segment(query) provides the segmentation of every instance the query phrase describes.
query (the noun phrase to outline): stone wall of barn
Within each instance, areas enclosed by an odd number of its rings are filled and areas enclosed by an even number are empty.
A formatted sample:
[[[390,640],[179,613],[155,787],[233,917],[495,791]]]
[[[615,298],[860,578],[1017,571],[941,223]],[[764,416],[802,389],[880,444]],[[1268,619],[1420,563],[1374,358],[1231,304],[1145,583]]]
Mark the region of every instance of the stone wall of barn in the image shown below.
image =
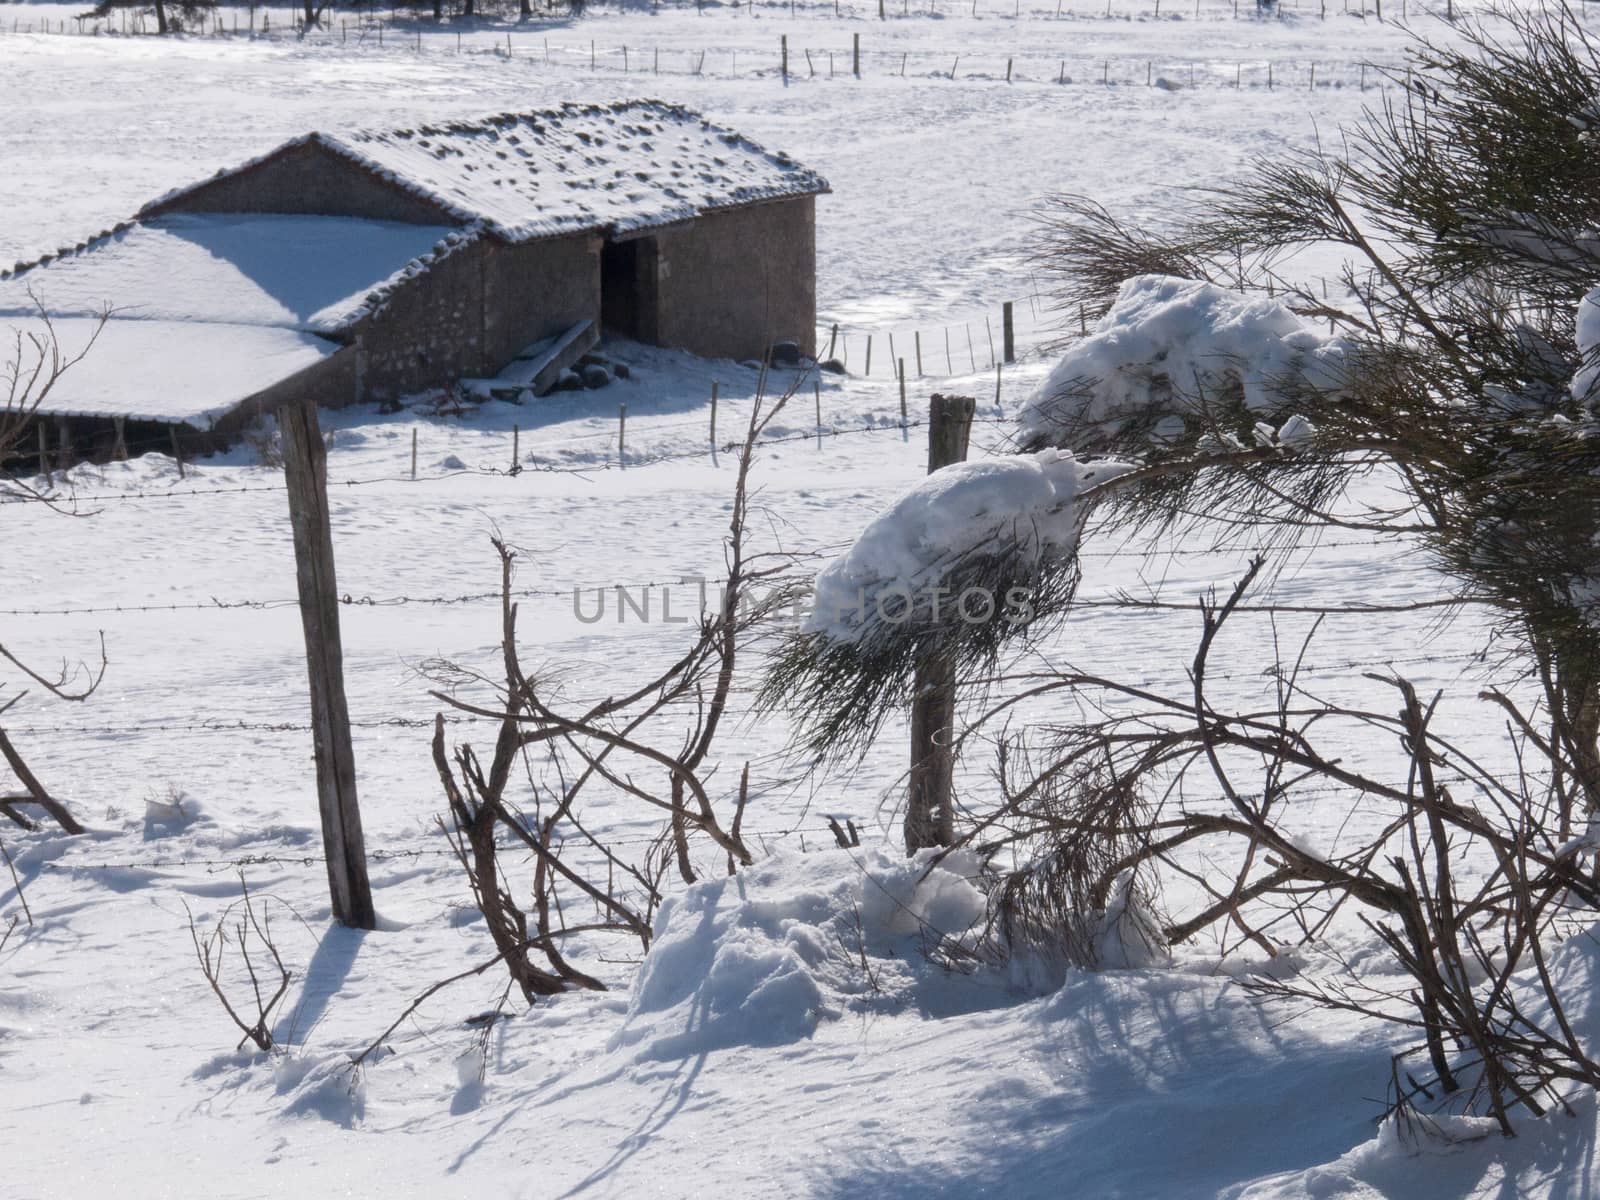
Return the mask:
[[[364,398],[382,401],[449,385],[459,378],[494,375],[528,344],[563,331],[583,318],[598,319],[600,310],[598,240],[587,234],[511,246],[485,237],[435,261],[428,270],[401,284],[381,309],[352,330],[361,347],[361,391]]]
[[[808,356],[816,350],[815,239],[815,201],[810,196],[711,213],[680,227],[663,230],[656,234],[656,342],[708,357],[757,358],[771,342],[794,341]]]
[[[399,285],[383,307],[349,331],[361,346],[360,387],[363,399],[382,401],[449,385],[461,376],[477,376],[484,372],[483,262],[490,247],[481,239],[438,258],[426,270]]]
[[[486,316],[483,337],[486,373],[497,371],[528,344],[566,330],[582,319],[600,320],[601,310],[599,250],[602,240],[590,233],[513,245],[494,243],[484,261],[483,290]]]
[[[436,205],[414,195],[311,140],[286,148],[243,170],[214,179],[170,200],[157,202],[144,210],[144,216],[170,212],[222,212],[299,214],[345,216],[419,224],[456,225],[461,223]]]

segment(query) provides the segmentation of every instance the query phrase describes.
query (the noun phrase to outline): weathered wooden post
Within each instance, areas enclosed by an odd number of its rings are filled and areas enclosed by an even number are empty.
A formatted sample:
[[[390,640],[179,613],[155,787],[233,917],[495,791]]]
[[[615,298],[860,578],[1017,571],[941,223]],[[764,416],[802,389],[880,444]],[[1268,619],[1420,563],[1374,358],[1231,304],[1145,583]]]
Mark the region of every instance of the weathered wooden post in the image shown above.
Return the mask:
[[[899,391],[901,418],[901,425],[903,429],[908,425],[908,416],[905,369],[905,360],[901,357],[898,361],[898,369]]]
[[[718,381],[712,381],[710,415],[710,442],[714,447],[716,443],[716,422],[719,386]]]
[[[1010,300],[1003,303],[1003,343],[1004,361],[1008,363],[1015,362],[1014,305]]]
[[[853,74],[858,80],[861,76],[860,61],[860,34],[856,32],[853,36]]]
[[[954,723],[956,692],[955,661],[949,650],[931,646],[916,665],[911,720],[911,759],[904,833],[908,855],[929,847],[950,845],[954,840],[954,820],[952,795]],[[975,407],[974,397],[934,395],[930,401],[928,473],[965,459]],[[953,598],[946,598],[945,603],[957,603]]]
[[[780,38],[781,52],[781,67],[782,79],[787,83],[788,75],[788,59],[787,36],[782,34]]]
[[[342,667],[339,604],[326,485],[326,453],[314,400],[286,404],[278,413],[296,564],[298,591],[306,649],[319,803],[333,915],[351,928],[374,929],[375,917],[368,876]]]
[[[113,455],[116,461],[124,461],[128,458],[125,432],[126,428],[126,417],[118,416],[113,419],[114,429],[114,443]]]
[[[47,426],[41,418],[37,423],[39,475],[44,478],[45,486],[49,487],[53,479],[49,459]]]

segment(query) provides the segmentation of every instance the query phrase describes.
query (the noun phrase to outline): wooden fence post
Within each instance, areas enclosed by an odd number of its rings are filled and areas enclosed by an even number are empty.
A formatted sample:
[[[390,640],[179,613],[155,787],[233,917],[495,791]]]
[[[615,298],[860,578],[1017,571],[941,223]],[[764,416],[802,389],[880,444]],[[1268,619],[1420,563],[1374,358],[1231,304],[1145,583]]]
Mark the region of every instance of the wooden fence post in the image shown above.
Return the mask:
[[[858,80],[861,76],[860,59],[860,34],[856,32],[853,36],[853,74]]]
[[[53,478],[49,460],[48,445],[48,433],[47,426],[42,418],[37,421],[39,473],[43,478],[47,487],[51,484]]]
[[[905,360],[901,357],[898,361],[898,371],[901,418],[901,425],[904,429],[908,423],[908,416],[905,373]]]
[[[1004,361],[1008,363],[1015,362],[1014,306],[1010,300],[1003,303],[1003,343]]]
[[[180,480],[186,478],[186,472],[181,447],[178,436],[176,426],[169,426],[172,454],[176,463]]]
[[[954,820],[952,795],[954,719],[956,692],[955,661],[947,651],[930,651],[916,664],[911,721],[911,759],[904,833],[908,855],[929,847],[950,845],[954,840]],[[928,472],[965,460],[976,401],[972,397],[933,395],[930,406]]]
[[[319,803],[332,910],[335,918],[351,928],[375,929],[375,915],[368,876],[343,673],[338,596],[326,485],[326,450],[313,400],[284,405],[279,414],[300,606],[306,649]]]
[[[114,418],[114,429],[115,439],[113,455],[117,461],[124,461],[128,458],[125,433],[126,423],[126,417],[119,416]]]
[[[714,447],[716,443],[716,423],[719,385],[717,381],[713,381],[711,391],[710,414],[710,442]]]
[[[781,70],[782,78],[786,83],[788,78],[788,59],[787,36],[782,34],[780,38],[781,52]]]

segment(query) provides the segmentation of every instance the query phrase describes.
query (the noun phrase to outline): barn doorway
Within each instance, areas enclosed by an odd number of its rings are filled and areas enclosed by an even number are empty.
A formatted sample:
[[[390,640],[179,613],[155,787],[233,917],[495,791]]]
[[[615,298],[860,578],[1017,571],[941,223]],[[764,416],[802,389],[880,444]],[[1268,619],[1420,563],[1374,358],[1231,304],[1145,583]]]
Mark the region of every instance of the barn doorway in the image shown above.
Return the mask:
[[[604,243],[601,255],[602,324],[622,336],[646,343],[657,343],[658,300],[657,287],[658,248],[656,238],[646,236]]]

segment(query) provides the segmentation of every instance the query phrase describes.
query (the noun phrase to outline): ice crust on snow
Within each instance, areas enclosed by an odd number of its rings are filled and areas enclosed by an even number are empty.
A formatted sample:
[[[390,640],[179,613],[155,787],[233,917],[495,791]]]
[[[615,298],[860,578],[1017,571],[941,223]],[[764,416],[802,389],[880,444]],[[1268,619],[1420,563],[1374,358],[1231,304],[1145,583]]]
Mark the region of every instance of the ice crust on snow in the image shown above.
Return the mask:
[[[813,608],[804,625],[805,632],[825,634],[836,641],[858,641],[876,626],[881,602],[892,594],[921,593],[940,585],[954,567],[971,555],[988,551],[1008,554],[1019,575],[1048,563],[1064,561],[1075,553],[1084,515],[1078,500],[1083,490],[1123,474],[1131,465],[1113,460],[1081,461],[1068,452],[1047,449],[1036,453],[985,459],[946,466],[907,489],[864,529],[847,551],[817,574]],[[954,609],[959,597],[948,597],[944,603]]]
[[[1079,448],[1113,436],[1132,420],[1152,420],[1158,439],[1181,437],[1187,416],[1200,405],[1237,392],[1249,413],[1271,417],[1307,389],[1326,396],[1338,394],[1350,348],[1341,338],[1321,334],[1277,300],[1247,297],[1211,284],[1167,276],[1146,275],[1126,280],[1114,303],[1089,336],[1072,345],[1024,407],[1017,420],[1023,444],[1045,443]]]
[[[314,141],[400,188],[433,204],[466,224],[479,223],[507,241],[518,242],[590,230],[633,231],[690,219],[708,211],[826,192],[829,185],[820,175],[678,105],[651,99],[607,104],[566,104],[560,108],[392,130],[367,130],[339,136],[314,133],[287,143],[285,148]],[[193,187],[168,194],[146,209],[155,210]],[[258,159],[219,174],[230,175],[262,161]]]

